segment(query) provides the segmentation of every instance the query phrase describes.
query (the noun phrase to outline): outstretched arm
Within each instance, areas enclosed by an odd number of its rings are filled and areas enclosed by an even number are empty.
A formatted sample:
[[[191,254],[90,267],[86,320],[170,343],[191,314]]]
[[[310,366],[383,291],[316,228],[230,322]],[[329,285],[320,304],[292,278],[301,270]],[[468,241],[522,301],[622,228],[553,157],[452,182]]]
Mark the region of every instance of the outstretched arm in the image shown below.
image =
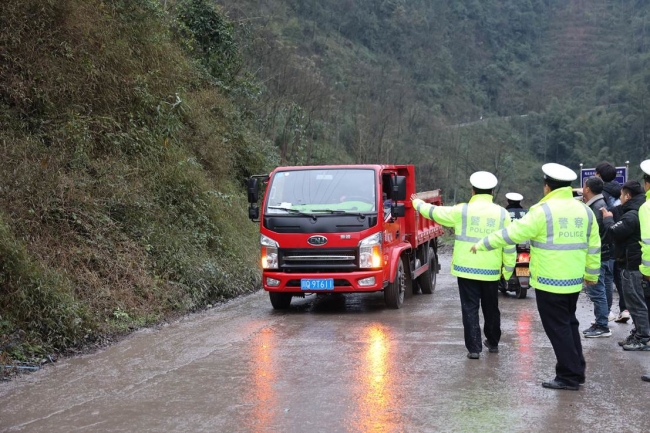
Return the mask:
[[[628,218],[626,213],[619,221],[615,223],[612,212],[608,211],[603,207],[601,211],[603,215],[603,223],[605,227],[605,239],[611,242],[614,242],[623,240],[630,236],[636,230],[638,222],[638,218]]]
[[[424,217],[428,219],[433,220],[444,226],[452,227],[456,224],[458,210],[456,206],[437,206],[426,203],[422,200],[416,198],[416,194],[412,194],[411,198],[413,207]]]
[[[536,208],[530,211],[521,219],[513,221],[510,225],[501,230],[494,232],[481,240],[471,247],[471,251],[475,253],[478,251],[489,251],[498,248],[503,248],[507,246],[512,246],[527,240],[532,239],[538,234],[540,226],[545,228],[545,217],[542,209]],[[539,225],[539,218],[543,218],[543,224]]]

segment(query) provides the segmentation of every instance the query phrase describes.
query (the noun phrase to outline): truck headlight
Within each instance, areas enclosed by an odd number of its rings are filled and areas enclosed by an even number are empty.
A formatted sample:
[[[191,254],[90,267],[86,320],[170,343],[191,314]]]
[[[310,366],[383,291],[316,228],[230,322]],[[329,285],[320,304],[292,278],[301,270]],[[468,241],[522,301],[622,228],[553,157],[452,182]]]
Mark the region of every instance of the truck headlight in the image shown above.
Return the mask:
[[[261,264],[263,269],[278,269],[278,243],[274,240],[262,234],[260,239],[261,247]]]
[[[359,244],[359,264],[360,268],[377,268],[381,267],[382,259],[382,245],[383,237],[381,232],[372,235],[362,240]]]

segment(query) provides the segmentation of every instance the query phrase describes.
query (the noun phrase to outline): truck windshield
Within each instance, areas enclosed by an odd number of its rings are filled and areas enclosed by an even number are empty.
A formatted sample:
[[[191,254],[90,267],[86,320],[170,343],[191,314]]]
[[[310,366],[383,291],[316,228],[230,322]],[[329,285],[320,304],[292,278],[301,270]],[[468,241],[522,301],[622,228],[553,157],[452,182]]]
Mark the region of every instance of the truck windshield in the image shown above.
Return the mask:
[[[369,212],[376,212],[376,183],[374,170],[366,169],[308,169],[304,170],[281,171],[276,172],[271,180],[269,193],[266,203],[266,214],[298,214],[294,211],[312,214],[331,214]]]

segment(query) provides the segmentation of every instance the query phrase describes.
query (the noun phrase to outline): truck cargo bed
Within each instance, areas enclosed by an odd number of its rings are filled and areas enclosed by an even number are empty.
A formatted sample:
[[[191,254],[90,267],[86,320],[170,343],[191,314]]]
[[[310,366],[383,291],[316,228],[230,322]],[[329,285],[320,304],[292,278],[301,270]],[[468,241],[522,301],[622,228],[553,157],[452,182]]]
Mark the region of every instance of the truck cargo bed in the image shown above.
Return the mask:
[[[439,224],[422,216],[409,204],[410,208],[408,209],[409,217],[414,219],[413,225],[415,234],[414,239],[411,240],[412,247],[416,247],[437,237],[441,236],[444,232],[443,227]],[[442,205],[442,198],[440,190],[434,190],[416,193],[416,197],[429,204],[435,205],[437,206]]]

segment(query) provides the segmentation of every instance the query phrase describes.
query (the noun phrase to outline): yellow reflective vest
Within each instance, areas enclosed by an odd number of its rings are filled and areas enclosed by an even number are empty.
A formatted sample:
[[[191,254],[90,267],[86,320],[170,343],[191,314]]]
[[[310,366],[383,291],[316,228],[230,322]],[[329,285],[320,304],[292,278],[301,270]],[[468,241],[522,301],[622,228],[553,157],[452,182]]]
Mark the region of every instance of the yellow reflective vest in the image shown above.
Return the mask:
[[[552,191],[530,209],[522,219],[514,221],[509,227],[488,236],[476,244],[477,251],[486,251],[531,240],[530,270],[531,274],[530,285],[536,289],[554,293],[567,294],[581,291],[584,280],[593,282],[598,280],[600,269],[600,251],[601,243],[598,226],[595,216],[589,207],[573,198],[571,187],[563,187]]]
[[[472,197],[468,203],[463,203],[453,206],[437,206],[428,204],[421,200],[417,199],[413,201],[413,205],[421,215],[444,226],[453,227],[455,231],[455,240],[452,259],[451,273],[456,276],[475,280],[488,281],[494,281],[499,280],[502,274],[507,281],[513,273],[516,259],[516,250],[514,246],[510,246],[479,254],[470,253],[471,246],[486,235],[508,226],[511,221],[509,214],[504,208],[492,202],[493,196],[486,194],[477,194]]]
[[[642,258],[642,262],[639,269],[644,276],[650,276],[650,191],[646,191],[646,202],[639,209],[638,213],[640,225],[641,237],[642,245],[641,243]]]

